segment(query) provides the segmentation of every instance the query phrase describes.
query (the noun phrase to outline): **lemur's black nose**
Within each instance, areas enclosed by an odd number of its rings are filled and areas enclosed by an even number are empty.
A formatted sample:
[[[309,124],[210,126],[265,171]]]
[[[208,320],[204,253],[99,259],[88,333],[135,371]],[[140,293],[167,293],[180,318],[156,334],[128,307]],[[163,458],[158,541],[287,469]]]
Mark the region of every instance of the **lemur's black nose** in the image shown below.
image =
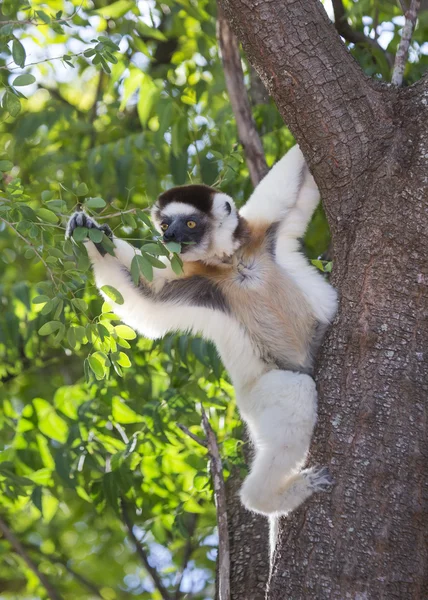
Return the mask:
[[[176,234],[174,230],[169,230],[169,229],[165,231],[163,237],[165,242],[171,241],[176,239]]]

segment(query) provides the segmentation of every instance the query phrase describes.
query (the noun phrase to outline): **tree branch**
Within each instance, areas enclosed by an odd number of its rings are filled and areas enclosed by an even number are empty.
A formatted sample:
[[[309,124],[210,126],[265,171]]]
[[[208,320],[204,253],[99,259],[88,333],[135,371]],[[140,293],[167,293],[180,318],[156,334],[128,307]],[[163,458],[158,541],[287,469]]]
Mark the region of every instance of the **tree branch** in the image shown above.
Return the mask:
[[[391,68],[393,64],[393,57],[383,49],[379,44],[376,39],[373,39],[367,36],[362,32],[354,30],[349,24],[344,6],[342,0],[332,0],[332,4],[334,13],[335,21],[334,20],[335,27],[339,34],[346,40],[352,43],[368,46],[381,52],[385,56]]]
[[[420,0],[411,0],[410,7],[405,13],[405,23],[402,32],[402,36],[397,50],[393,72],[391,81],[393,85],[401,86],[403,82],[403,76],[407,60],[409,48],[414,29],[416,24],[418,12],[420,7]]]
[[[206,437],[206,441],[202,440],[189,431],[185,426],[178,424],[179,428],[196,442],[204,447],[207,447],[210,460],[210,470],[212,478],[216,508],[217,522],[219,543],[218,558],[218,580],[219,600],[230,600],[230,555],[226,492],[221,459],[216,437],[205,412],[203,405],[201,403],[202,424]]]
[[[152,579],[155,586],[159,592],[163,600],[172,600],[172,598],[162,581],[157,570],[149,562],[147,554],[141,543],[136,536],[134,532],[134,526],[127,510],[125,501],[122,498],[121,503],[121,509],[123,520],[126,526],[128,533],[134,544],[137,552],[145,568]]]
[[[30,557],[22,544],[12,531],[4,519],[0,517],[0,530],[8,541],[14,550],[25,562],[29,568],[36,576],[45,589],[48,595],[51,600],[63,600],[61,596],[52,585],[44,574],[39,571],[38,567]]]
[[[236,121],[239,139],[243,146],[247,165],[249,170],[252,183],[255,187],[268,171],[262,143],[257,131],[245,85],[238,42],[225,17],[220,5],[218,5],[217,32],[217,37],[222,60],[227,88],[232,108]]]
[[[193,433],[185,426],[183,424],[177,423],[177,427],[192,439],[198,444],[206,448],[207,448],[207,442],[195,434]]]
[[[229,537],[226,493],[221,459],[216,437],[205,412],[203,405],[201,403],[202,419],[202,423],[207,440],[208,451],[210,456],[210,469],[213,483],[216,508],[219,543],[218,556],[218,578],[219,600],[230,600],[230,558]]]

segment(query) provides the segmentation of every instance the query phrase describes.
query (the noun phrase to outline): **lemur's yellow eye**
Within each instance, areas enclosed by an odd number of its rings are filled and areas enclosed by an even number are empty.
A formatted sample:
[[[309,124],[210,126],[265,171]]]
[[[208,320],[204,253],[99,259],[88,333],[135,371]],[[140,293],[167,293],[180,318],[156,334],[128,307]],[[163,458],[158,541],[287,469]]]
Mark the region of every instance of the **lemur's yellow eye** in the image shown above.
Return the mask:
[[[162,225],[160,226],[163,231],[166,231],[168,229],[169,225],[165,223],[162,223],[164,224],[160,224]]]
[[[188,220],[190,221],[187,221],[187,226],[191,229],[195,228],[196,226],[196,222],[192,220]]]

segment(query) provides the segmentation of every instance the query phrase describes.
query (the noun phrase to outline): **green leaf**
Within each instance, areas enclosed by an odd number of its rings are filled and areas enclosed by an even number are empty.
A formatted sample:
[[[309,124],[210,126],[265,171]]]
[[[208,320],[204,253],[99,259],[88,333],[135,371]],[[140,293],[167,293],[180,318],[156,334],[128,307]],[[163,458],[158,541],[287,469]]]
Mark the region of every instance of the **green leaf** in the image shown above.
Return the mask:
[[[136,212],[138,218],[142,220],[145,225],[150,228],[152,228],[152,223],[150,217],[146,213],[139,209],[137,209]]]
[[[27,86],[33,84],[36,80],[34,76],[30,74],[22,74],[15,78],[12,84],[13,86],[18,87],[22,87]]]
[[[93,355],[92,355],[88,357],[88,359],[89,365],[92,371],[93,371],[97,378],[101,379],[104,378],[104,368],[100,361]]]
[[[5,172],[9,171],[13,168],[13,164],[11,161],[7,160],[0,160],[0,171]]]
[[[107,19],[116,19],[121,17],[134,8],[135,4],[133,0],[118,0],[118,1],[111,3],[106,6],[101,8],[94,11],[93,12]]]
[[[101,291],[105,294],[117,304],[121,305],[124,304],[124,299],[120,292],[118,290],[111,286],[107,285],[101,287]]]
[[[167,242],[163,245],[172,253],[180,253],[181,251],[181,244],[177,242]]]
[[[41,398],[35,398],[33,401],[33,405],[35,409],[38,420],[38,424],[40,432],[49,437],[61,443],[65,443],[68,435],[68,428],[65,422],[56,412],[53,406],[45,400]]]
[[[88,198],[85,203],[86,206],[91,209],[99,208],[103,208],[107,205],[106,204],[105,200],[100,197],[95,197],[91,198]]]
[[[136,27],[141,37],[146,38],[162,41],[167,41],[166,36],[158,29],[153,28],[148,25],[141,20],[140,19],[137,23]]]
[[[155,244],[157,243],[147,243],[149,244],[144,244],[143,248],[144,252],[146,252],[153,255],[158,256],[158,255],[169,256],[169,253],[167,249],[161,243]]]
[[[40,209],[36,209],[36,213],[39,218],[43,221],[53,224],[57,224],[58,220],[58,216],[53,212],[45,208],[38,208]]]
[[[158,259],[150,254],[148,254],[144,252],[143,254],[144,258],[148,260],[155,268],[162,269],[164,269],[168,266],[162,262]]]
[[[88,306],[87,304],[84,300],[77,298],[73,298],[71,301],[74,306],[83,312],[85,312],[88,310]]]
[[[77,242],[81,242],[85,240],[88,236],[89,231],[88,228],[84,227],[78,227],[73,230],[73,234],[72,235],[75,241]]]
[[[140,271],[145,278],[146,279],[151,282],[153,279],[153,268],[150,262],[142,255],[137,254],[136,257]]]
[[[160,92],[156,85],[148,74],[143,74],[144,76],[140,87],[139,98],[137,106],[137,110],[140,121],[143,126],[145,126],[150,115],[153,106],[156,99]]]
[[[119,109],[121,111],[123,111],[127,105],[128,101],[142,83],[144,76],[141,70],[131,66],[130,69],[129,75],[125,78],[123,86],[123,91],[121,103]]]
[[[128,326],[126,325],[122,325],[122,324],[114,327],[116,333],[119,337],[124,339],[127,340],[131,340],[136,338],[136,334],[134,330]]]
[[[100,230],[94,228],[90,228],[92,229],[89,229],[89,239],[95,243],[100,243],[103,239],[104,232]]]
[[[51,334],[58,330],[62,324],[61,322],[57,321],[51,321],[49,322],[44,324],[38,331],[39,335],[44,336]]]
[[[33,304],[40,304],[48,302],[51,299],[47,296],[43,295],[37,295],[32,301]]]
[[[15,38],[13,41],[12,48],[12,53],[13,59],[16,64],[22,68],[23,68],[25,64],[26,54],[25,48],[19,40]]]
[[[123,402],[120,397],[114,396],[112,403],[112,412],[113,420],[121,424],[128,424],[142,422],[144,419]]]
[[[46,24],[47,24],[51,23],[51,19],[44,11],[40,10],[36,10],[36,13],[41,20]]]
[[[175,254],[174,255],[171,260],[171,267],[173,270],[175,274],[180,275],[183,273],[183,264],[180,258]]]
[[[80,196],[84,196],[87,195],[88,191],[88,187],[87,187],[86,183],[82,182],[77,187],[75,191],[75,194],[80,197]]]
[[[4,96],[3,101],[3,107],[9,112],[12,117],[16,117],[19,113],[21,109],[21,104],[19,99],[11,92],[7,91]]]
[[[119,352],[119,356],[116,361],[119,365],[125,368],[127,368],[131,367],[131,362],[128,356],[128,355],[123,352]]]

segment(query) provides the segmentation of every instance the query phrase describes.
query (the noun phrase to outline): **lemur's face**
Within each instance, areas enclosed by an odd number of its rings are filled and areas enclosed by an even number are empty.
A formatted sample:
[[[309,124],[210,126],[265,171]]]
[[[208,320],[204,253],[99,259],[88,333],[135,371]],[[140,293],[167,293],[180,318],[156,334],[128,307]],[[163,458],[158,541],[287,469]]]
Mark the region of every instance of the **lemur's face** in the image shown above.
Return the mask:
[[[202,185],[190,185],[170,189],[159,197],[152,210],[152,218],[156,228],[162,233],[164,242],[174,241],[181,244],[181,256],[185,261],[209,260],[215,257],[221,258],[233,253],[239,243],[233,238],[238,225],[238,216],[232,199],[210,187]]]

